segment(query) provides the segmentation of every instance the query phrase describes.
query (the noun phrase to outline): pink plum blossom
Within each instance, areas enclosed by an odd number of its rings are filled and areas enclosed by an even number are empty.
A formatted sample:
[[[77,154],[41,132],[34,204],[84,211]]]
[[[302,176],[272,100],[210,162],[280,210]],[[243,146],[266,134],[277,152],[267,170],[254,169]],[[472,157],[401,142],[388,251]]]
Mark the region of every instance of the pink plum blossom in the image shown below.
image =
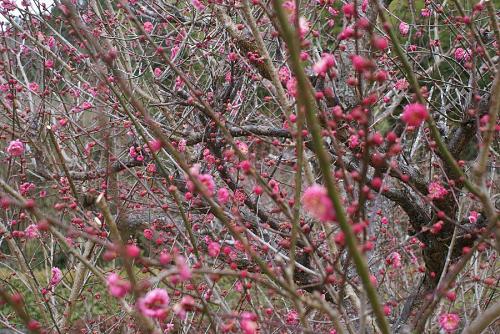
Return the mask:
[[[301,39],[304,39],[310,29],[310,22],[304,17],[300,17],[299,20],[299,35]]]
[[[11,156],[16,157],[20,156],[24,153],[25,149],[23,142],[18,139],[15,140],[10,142],[9,145],[6,150]]]
[[[346,18],[349,18],[354,15],[355,11],[356,11],[354,3],[348,3],[343,5],[342,10]]]
[[[305,210],[315,218],[323,222],[335,220],[336,216],[332,201],[329,197],[327,191],[325,187],[318,184],[314,184],[306,189],[302,197],[302,202]]]
[[[85,103],[84,101],[80,107],[83,110],[87,110],[92,108],[93,107],[92,103],[91,103],[87,101],[85,101]]]
[[[28,84],[28,86],[29,90],[30,90],[36,93],[39,91],[39,86],[36,82],[32,82]]]
[[[424,17],[430,17],[431,13],[431,10],[428,8],[423,8],[425,9],[421,9],[421,16]]]
[[[299,316],[297,312],[298,311],[292,310],[286,314],[286,320],[287,324],[291,325],[295,325],[298,324],[299,320]]]
[[[408,81],[405,79],[398,79],[395,84],[395,88],[400,91],[404,91],[408,89],[409,85]]]
[[[35,185],[33,183],[25,182],[19,186],[19,190],[22,196],[24,196],[28,195],[31,191],[35,189]]]
[[[181,153],[186,151],[187,141],[184,139],[180,139],[178,143],[178,146],[177,147],[179,152],[181,152]]]
[[[228,189],[226,188],[220,188],[217,193],[217,199],[221,205],[226,204],[229,200],[230,198],[230,194]]]
[[[221,247],[219,243],[217,242],[213,242],[213,241],[208,244],[208,252],[209,256],[213,257],[217,257],[219,255]]]
[[[152,32],[154,28],[153,24],[150,22],[148,21],[144,23],[143,26],[144,29],[148,34]]]
[[[215,182],[211,174],[200,174],[199,171],[200,166],[198,165],[194,165],[196,166],[192,167],[190,171],[191,171],[192,175],[196,177],[200,183],[202,183],[209,195],[213,195],[215,191],[216,185],[215,187]],[[191,193],[194,193],[196,189],[194,183],[190,180],[188,180],[186,184],[186,185],[188,189]]]
[[[152,240],[153,238],[154,233],[153,232],[151,229],[144,229],[143,233],[144,237],[148,240]]]
[[[399,30],[401,35],[403,36],[407,36],[409,32],[410,27],[407,23],[403,22],[402,21],[399,25]]]
[[[187,263],[185,258],[180,255],[175,258],[175,263],[178,271],[179,277],[181,281],[185,281],[191,279],[192,275],[191,269],[189,267]]]
[[[122,298],[128,293],[131,291],[131,283],[121,278],[118,274],[114,273],[112,273],[107,276],[106,281],[109,293],[113,296],[117,298]]]
[[[163,72],[161,68],[157,67],[154,70],[154,76],[157,78],[161,76]]]
[[[409,126],[418,126],[422,124],[429,116],[428,110],[424,105],[417,103],[413,103],[405,106],[401,119],[404,122]]]
[[[192,5],[199,11],[203,11],[205,9],[205,5],[199,0],[191,0]]]
[[[454,54],[454,58],[459,62],[466,61],[470,61],[471,57],[471,50],[469,49],[465,49],[458,47],[460,48],[456,48]]]
[[[38,228],[38,227],[36,224],[32,224],[28,226],[24,231],[26,239],[32,240],[38,238],[40,235]]]
[[[479,216],[479,213],[475,211],[470,211],[468,219],[470,223],[474,224],[475,223],[476,223]]]
[[[445,313],[447,314],[442,314],[439,318],[439,324],[442,330],[446,332],[447,333],[451,333],[455,331],[458,327],[459,321],[460,323],[460,318],[457,314],[451,313]]]
[[[45,61],[44,64],[45,68],[49,69],[53,68],[54,64],[54,61],[50,59],[49,59]]]
[[[436,182],[432,182],[428,185],[429,197],[429,198],[433,200],[436,199],[441,199],[445,197],[448,193],[448,190],[441,185],[440,183]]]
[[[162,146],[161,140],[155,139],[148,142],[148,145],[153,152],[159,152]]]
[[[138,300],[137,305],[140,312],[146,317],[162,319],[166,316],[168,312],[168,308],[170,300],[169,296],[166,290],[158,288],[149,292]]]
[[[62,271],[57,267],[52,267],[51,270],[51,274],[50,285],[52,286],[56,286],[62,280],[63,274],[62,276]]]
[[[333,55],[331,54],[324,54],[320,60],[312,66],[315,73],[319,75],[324,77],[328,72],[335,64],[335,59]]]
[[[180,302],[175,304],[172,308],[174,312],[180,319],[184,320],[186,317],[187,312],[193,309],[195,305],[195,302],[194,298],[188,295],[184,295],[186,296],[183,296]]]
[[[396,269],[401,267],[401,255],[397,252],[392,252],[386,259],[386,263],[390,265],[392,265],[392,267]]]
[[[244,334],[256,334],[258,326],[256,321],[257,319],[256,315],[252,313],[248,312],[244,312],[241,314],[240,321],[240,326]]]

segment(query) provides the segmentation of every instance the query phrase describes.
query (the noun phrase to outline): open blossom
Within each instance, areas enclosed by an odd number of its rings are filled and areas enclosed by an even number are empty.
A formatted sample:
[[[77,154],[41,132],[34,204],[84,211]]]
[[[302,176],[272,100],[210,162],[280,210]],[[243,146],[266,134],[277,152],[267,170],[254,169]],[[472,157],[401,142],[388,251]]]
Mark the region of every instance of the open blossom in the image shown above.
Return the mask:
[[[131,283],[121,278],[118,274],[114,273],[112,273],[107,276],[106,280],[106,284],[108,288],[109,293],[113,296],[117,298],[123,298],[127,293],[131,291]]]
[[[429,17],[431,13],[430,9],[426,8],[425,8],[421,10],[421,16],[424,17]]]
[[[38,228],[39,227],[35,224],[31,224],[26,228],[24,232],[26,238],[32,240],[38,238],[40,235]]]
[[[91,102],[86,101],[82,103],[80,107],[83,110],[87,110],[92,108],[93,106]]]
[[[180,139],[178,143],[178,144],[177,148],[180,153],[181,151],[181,153],[186,151],[187,141],[184,139]]]
[[[46,41],[48,47],[51,48],[55,47],[56,43],[55,37],[54,36],[50,36]]]
[[[332,201],[329,197],[327,191],[325,187],[317,184],[315,184],[306,189],[302,197],[302,203],[306,211],[310,214],[315,218],[323,222],[335,220],[336,216]]]
[[[149,229],[144,229],[143,233],[144,237],[148,240],[152,240],[154,235],[153,230]]]
[[[158,288],[149,292],[143,297],[138,300],[138,308],[143,315],[148,317],[155,318],[163,318],[167,315],[168,307],[170,300],[169,296],[166,290]]]
[[[445,197],[448,193],[448,190],[442,186],[442,185],[437,182],[431,182],[428,186],[429,195],[428,195],[430,199],[434,200],[435,199],[441,199]]]
[[[154,70],[154,76],[157,78],[161,76],[163,72],[161,68],[157,67]]]
[[[424,105],[417,103],[407,105],[404,109],[401,118],[401,120],[409,126],[418,126],[424,122],[429,116],[428,110]]]
[[[57,267],[52,267],[51,270],[51,274],[50,285],[55,286],[61,281],[63,276],[61,270]]]
[[[189,267],[184,257],[179,255],[175,258],[175,262],[178,272],[180,280],[183,281],[191,279],[192,275],[191,269]]]
[[[297,95],[297,81],[294,77],[290,77],[286,83],[287,92],[291,95],[289,96],[296,97]]]
[[[279,70],[278,74],[279,78],[282,83],[286,83],[290,78],[291,77],[291,73],[289,69],[285,66],[282,66]]]
[[[349,147],[352,149],[356,148],[360,143],[359,140],[359,136],[354,134],[349,137]]]
[[[236,141],[236,145],[239,151],[240,149],[241,153],[245,155],[248,154],[248,145],[244,142],[240,141]]]
[[[32,82],[28,84],[28,88],[32,91],[36,93],[37,92],[39,91],[39,85],[37,83],[33,82]]]
[[[144,29],[148,34],[152,32],[154,28],[153,24],[150,22],[148,21],[144,23],[143,26]]]
[[[129,149],[129,155],[132,159],[133,158],[137,157],[138,154],[135,146],[131,146]]]
[[[9,145],[6,150],[10,155],[14,157],[21,156],[24,152],[25,151],[24,144],[18,139],[15,140],[10,142]]]
[[[238,60],[238,54],[234,52],[230,52],[227,57],[228,61],[235,62]]]
[[[310,22],[304,17],[300,17],[299,20],[299,34],[301,39],[304,39],[310,29]]]
[[[410,27],[407,23],[403,22],[401,22],[399,26],[399,30],[401,35],[405,36],[408,35]]]
[[[243,290],[243,283],[241,281],[237,281],[234,286],[235,291],[240,292],[244,291]]]
[[[208,245],[208,252],[209,256],[213,257],[217,257],[219,255],[221,247],[219,243],[217,242],[210,242]]]
[[[460,319],[458,315],[453,313],[448,313],[446,314],[442,314],[439,318],[439,324],[442,330],[443,330],[448,333],[454,332],[458,327],[458,325],[460,321]]]
[[[454,55],[455,59],[460,62],[463,61],[469,61],[471,58],[471,51],[470,49],[456,48]]]
[[[334,55],[326,53],[328,54],[324,54],[320,60],[312,66],[315,73],[319,75],[324,77],[327,73],[335,64],[335,60]]]
[[[212,176],[209,174],[202,174],[198,176],[199,181],[205,186],[208,191],[209,195],[213,195],[215,188],[215,183]]]
[[[230,197],[230,194],[227,188],[220,188],[217,193],[217,200],[218,200],[220,204],[224,204],[228,202]]]
[[[249,174],[252,168],[252,165],[250,161],[248,160],[244,160],[240,162],[238,166],[245,174]]]
[[[53,68],[54,64],[54,61],[50,59],[49,59],[44,62],[44,66],[48,69],[49,69]]]
[[[24,196],[28,195],[31,191],[35,189],[35,185],[33,183],[25,182],[19,186],[19,190],[22,196]]]
[[[192,4],[198,11],[202,11],[205,7],[205,5],[199,0],[191,0]]]
[[[392,265],[392,267],[396,269],[401,267],[401,255],[397,252],[393,252],[386,258],[386,262],[388,265]]]
[[[398,79],[395,84],[395,88],[400,91],[404,91],[404,90],[408,89],[409,85],[408,81],[405,79]]]
[[[200,182],[204,185],[206,190],[207,190],[209,195],[213,195],[215,191],[216,185],[215,187],[215,182],[211,174],[200,174],[199,172],[200,166],[196,165],[191,168],[191,172],[198,180]],[[188,180],[186,184],[187,188],[188,188],[189,192],[194,193],[196,189],[194,184],[192,181]]]
[[[180,319],[184,320],[186,317],[187,312],[192,310],[195,306],[195,302],[194,298],[188,295],[184,296],[183,296],[180,302],[175,304],[172,308],[174,312]]]
[[[156,173],[157,169],[156,165],[153,163],[149,163],[146,167],[146,171],[149,173]]]
[[[294,17],[293,15],[295,15],[296,11],[295,12],[296,7],[295,5],[295,1],[288,0],[288,1],[283,2],[283,8],[287,13],[288,15],[293,16],[292,18],[292,22]]]
[[[257,330],[258,326],[256,322],[256,315],[252,313],[248,312],[244,312],[241,314],[240,325],[240,326],[244,334],[253,334],[257,333]]]
[[[479,213],[475,211],[470,211],[468,219],[469,219],[469,222],[473,224],[476,223],[479,216]]]
[[[298,311],[292,310],[286,314],[286,320],[287,324],[291,325],[295,325],[298,324],[299,320],[299,316],[297,312]]]
[[[353,67],[357,72],[361,72],[365,70],[371,66],[370,61],[364,57],[359,55],[353,55],[351,58],[352,63]]]
[[[247,197],[246,196],[245,192],[240,189],[237,189],[234,193],[234,201],[238,204],[243,204]]]

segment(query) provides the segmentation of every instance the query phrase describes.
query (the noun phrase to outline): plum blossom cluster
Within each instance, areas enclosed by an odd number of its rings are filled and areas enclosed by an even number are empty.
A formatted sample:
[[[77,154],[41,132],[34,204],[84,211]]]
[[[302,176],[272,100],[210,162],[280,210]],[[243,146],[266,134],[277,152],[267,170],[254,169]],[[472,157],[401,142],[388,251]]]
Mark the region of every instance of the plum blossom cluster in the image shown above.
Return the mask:
[[[429,195],[428,195],[431,200],[437,200],[442,199],[448,194],[448,190],[444,187],[438,182],[431,182],[428,186]]]
[[[0,65],[0,160],[0,264],[0,319],[0,326],[40,333],[118,332],[131,333],[262,333],[289,332],[348,333],[366,328],[386,334],[399,325],[410,326],[413,332],[455,333],[488,311],[484,297],[494,292],[497,276],[494,223],[498,218],[496,202],[499,183],[493,176],[499,130],[494,104],[500,80],[495,65],[499,57],[493,2],[453,6],[427,1],[408,7],[392,2],[318,0],[314,1],[134,0],[100,3],[96,6],[68,0],[32,11],[32,2],[3,0],[0,5],[7,20],[0,31],[2,58]]]

